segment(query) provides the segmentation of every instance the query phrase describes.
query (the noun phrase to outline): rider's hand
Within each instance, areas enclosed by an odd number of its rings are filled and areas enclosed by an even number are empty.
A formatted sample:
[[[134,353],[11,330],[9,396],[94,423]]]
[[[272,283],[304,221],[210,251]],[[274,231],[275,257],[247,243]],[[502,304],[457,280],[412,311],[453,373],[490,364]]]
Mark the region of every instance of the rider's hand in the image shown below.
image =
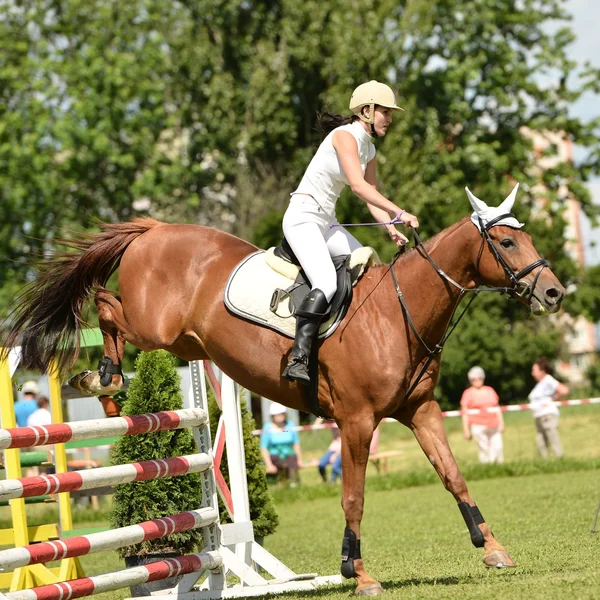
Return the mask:
[[[406,225],[413,228],[417,228],[419,227],[419,223],[417,217],[405,211],[400,217],[400,220]]]
[[[408,242],[408,238],[398,231],[395,226],[389,224],[386,228],[393,242],[400,248],[404,247]]]

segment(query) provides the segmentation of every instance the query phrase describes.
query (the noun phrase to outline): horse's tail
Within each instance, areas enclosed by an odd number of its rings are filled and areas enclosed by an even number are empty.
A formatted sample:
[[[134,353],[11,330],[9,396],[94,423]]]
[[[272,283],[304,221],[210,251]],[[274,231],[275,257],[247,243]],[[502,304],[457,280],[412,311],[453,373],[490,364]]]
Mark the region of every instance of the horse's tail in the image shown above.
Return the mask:
[[[112,273],[116,270],[127,247],[138,237],[162,222],[147,218],[136,218],[129,222],[117,224],[101,224],[101,232],[92,234],[82,234],[70,240],[57,240],[55,244],[67,247],[69,251],[57,252],[52,258],[41,263],[36,281],[25,288],[22,294],[16,299],[15,307],[8,315],[7,320],[10,328],[4,344],[6,353],[9,348],[20,344],[22,348],[22,364],[25,368],[46,372],[50,369],[54,360],[60,373],[66,373],[77,360],[80,349],[80,332],[85,323],[82,313],[86,301],[94,289],[105,286]]]

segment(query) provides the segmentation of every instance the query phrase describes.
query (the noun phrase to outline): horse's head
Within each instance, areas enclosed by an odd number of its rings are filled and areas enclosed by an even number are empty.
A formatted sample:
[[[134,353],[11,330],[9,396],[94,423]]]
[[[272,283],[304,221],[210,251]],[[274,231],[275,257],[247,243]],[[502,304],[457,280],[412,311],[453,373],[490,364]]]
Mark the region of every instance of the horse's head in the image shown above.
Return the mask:
[[[486,203],[476,197],[466,188],[467,195],[474,210],[471,219],[483,238],[475,258],[475,265],[478,277],[483,284],[495,287],[507,287],[511,295],[530,307],[533,313],[537,315],[557,312],[565,294],[565,290],[545,260],[541,258],[534,246],[530,235],[521,230],[522,226],[511,212],[518,188],[518,183],[507,198],[497,207],[488,207]]]

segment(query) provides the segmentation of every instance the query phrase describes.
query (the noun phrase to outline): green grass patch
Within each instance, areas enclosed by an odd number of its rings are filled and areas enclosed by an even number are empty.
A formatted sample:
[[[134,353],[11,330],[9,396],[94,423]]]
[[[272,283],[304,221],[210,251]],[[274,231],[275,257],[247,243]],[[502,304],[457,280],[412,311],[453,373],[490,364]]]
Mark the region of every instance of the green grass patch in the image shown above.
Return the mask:
[[[389,598],[416,599],[476,599],[503,598],[552,600],[569,598],[586,599],[599,598],[598,579],[600,575],[600,536],[589,534],[599,492],[597,473],[586,471],[567,472],[481,480],[470,484],[471,491],[487,521],[518,564],[515,570],[487,570],[480,561],[483,551],[472,547],[464,524],[454,501],[440,484],[395,490],[367,492],[361,539],[366,565],[371,575],[381,581]],[[299,573],[317,571],[322,575],[338,573],[344,518],[338,499],[322,498],[310,502],[279,505],[281,525],[277,533],[267,539],[267,548]],[[289,594],[288,599],[310,598],[347,599],[354,586],[349,583],[342,586],[305,594]]]

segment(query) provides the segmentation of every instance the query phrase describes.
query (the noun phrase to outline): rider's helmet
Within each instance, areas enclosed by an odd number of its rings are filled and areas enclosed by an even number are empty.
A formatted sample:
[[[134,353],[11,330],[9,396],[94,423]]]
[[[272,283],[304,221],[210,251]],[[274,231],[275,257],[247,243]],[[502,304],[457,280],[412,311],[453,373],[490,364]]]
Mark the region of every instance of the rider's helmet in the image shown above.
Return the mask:
[[[397,111],[405,110],[396,105],[396,101],[394,93],[388,85],[375,80],[371,80],[358,86],[352,94],[349,106],[350,110],[366,123],[371,124],[372,131],[374,134],[374,114],[375,106],[379,105]],[[363,106],[370,106],[369,118],[362,113]]]

